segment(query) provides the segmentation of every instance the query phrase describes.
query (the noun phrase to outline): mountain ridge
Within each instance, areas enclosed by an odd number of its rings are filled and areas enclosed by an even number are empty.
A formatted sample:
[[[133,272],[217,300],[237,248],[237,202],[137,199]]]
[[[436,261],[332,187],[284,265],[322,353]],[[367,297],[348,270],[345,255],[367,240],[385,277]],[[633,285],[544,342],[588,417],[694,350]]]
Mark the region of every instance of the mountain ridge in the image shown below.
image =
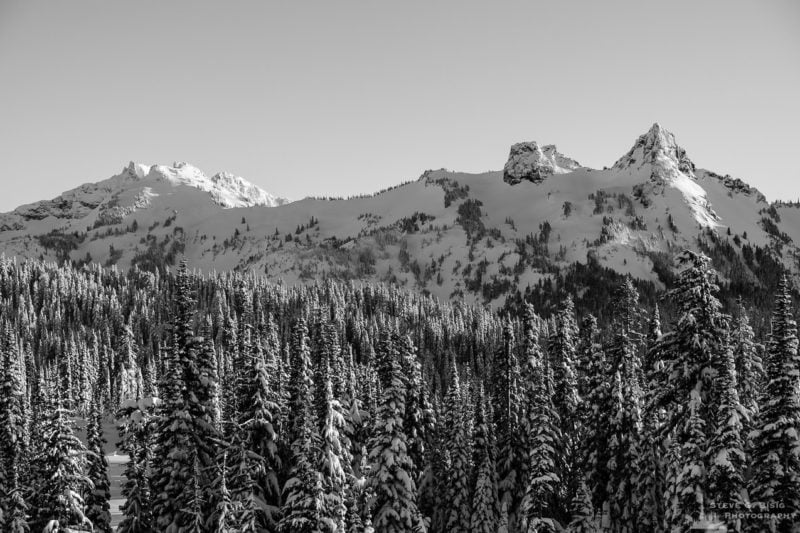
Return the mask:
[[[610,169],[591,169],[558,152],[555,146],[530,142],[514,144],[503,170],[470,174],[442,170],[425,172],[419,179],[371,195],[335,200],[313,199],[257,205],[261,190],[234,175],[221,173],[209,178],[193,166],[180,162],[170,167],[129,164],[119,176],[71,190],[51,201],[23,206],[0,216],[0,251],[11,256],[82,262],[90,260],[119,267],[162,268],[184,255],[192,265],[208,270],[254,270],[288,283],[307,282],[330,277],[396,283],[448,298],[502,305],[508,296],[546,282],[571,264],[593,261],[618,272],[662,284],[657,264],[678,249],[699,247],[713,239],[730,244],[741,267],[734,273],[757,280],[758,263],[746,263],[755,250],[764,248],[794,273],[800,226],[800,210],[789,204],[769,204],[758,190],[740,180],[697,167],[672,134],[656,122]],[[120,186],[118,182],[135,183],[135,187]]]

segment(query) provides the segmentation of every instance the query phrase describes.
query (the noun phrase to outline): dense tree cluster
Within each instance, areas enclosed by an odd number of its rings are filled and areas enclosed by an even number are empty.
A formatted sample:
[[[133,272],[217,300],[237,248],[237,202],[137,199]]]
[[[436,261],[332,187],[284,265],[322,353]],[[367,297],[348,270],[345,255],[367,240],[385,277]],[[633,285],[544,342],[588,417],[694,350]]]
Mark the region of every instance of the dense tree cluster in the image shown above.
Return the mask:
[[[646,309],[632,280],[626,277],[613,288],[610,316],[596,317],[566,297],[549,316],[540,315],[528,301],[516,315],[450,303],[388,287],[326,281],[298,288],[275,285],[248,274],[200,275],[182,267],[171,273],[120,272],[89,265],[77,269],[36,262],[0,262],[0,530],[12,532],[111,531],[110,489],[103,423],[114,419],[118,432],[117,451],[126,457],[120,532],[506,532],[684,532],[704,521],[724,523],[732,531],[792,531],[800,522],[800,360],[790,283],[784,279],[774,300],[770,335],[760,345],[741,303],[728,313],[718,298],[717,276],[705,255],[683,252],[677,281],[661,300],[671,311],[664,325],[658,308]],[[79,438],[76,425],[86,428],[86,438]]]

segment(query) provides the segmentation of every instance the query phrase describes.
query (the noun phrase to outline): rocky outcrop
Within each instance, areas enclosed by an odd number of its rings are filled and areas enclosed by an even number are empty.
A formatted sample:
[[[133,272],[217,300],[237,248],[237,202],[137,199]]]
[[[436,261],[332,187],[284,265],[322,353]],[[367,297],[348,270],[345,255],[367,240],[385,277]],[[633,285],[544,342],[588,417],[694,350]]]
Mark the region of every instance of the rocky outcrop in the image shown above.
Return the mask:
[[[550,175],[570,172],[582,166],[578,162],[558,152],[555,145],[549,145],[539,146],[536,141],[514,144],[511,148],[509,158],[504,168],[503,177],[505,182],[511,185],[515,185],[525,180],[535,183],[541,183]]]
[[[623,170],[640,167],[645,164],[650,164],[656,167],[663,167],[666,162],[687,176],[694,178],[695,165],[688,157],[685,150],[677,144],[673,134],[655,123],[648,132],[639,137],[632,148],[621,158],[615,163],[613,168],[617,170]]]

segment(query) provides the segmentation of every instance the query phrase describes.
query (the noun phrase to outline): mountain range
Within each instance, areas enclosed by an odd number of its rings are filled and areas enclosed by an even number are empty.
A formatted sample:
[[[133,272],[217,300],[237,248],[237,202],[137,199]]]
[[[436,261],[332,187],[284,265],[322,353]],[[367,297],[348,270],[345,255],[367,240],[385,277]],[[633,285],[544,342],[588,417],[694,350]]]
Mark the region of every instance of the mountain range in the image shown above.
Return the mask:
[[[698,167],[669,131],[654,123],[613,166],[594,170],[559,152],[555,146],[526,141],[512,146],[503,170],[476,174],[428,169],[417,179],[371,195],[343,199],[311,198],[291,202],[268,193],[240,177],[223,172],[210,177],[188,163],[148,166],[130,162],[118,175],[0,215],[0,250],[5,256],[154,269],[169,267],[185,256],[190,266],[207,271],[254,271],[290,285],[330,278],[391,282],[440,297],[501,306],[510,296],[534,289],[575,265],[603,267],[663,286],[672,269],[671,256],[683,248],[700,249],[714,256],[719,272],[730,281],[758,283],[764,261],[783,265],[796,275],[800,238],[800,209],[795,203],[768,202],[761,192],[741,180]]]

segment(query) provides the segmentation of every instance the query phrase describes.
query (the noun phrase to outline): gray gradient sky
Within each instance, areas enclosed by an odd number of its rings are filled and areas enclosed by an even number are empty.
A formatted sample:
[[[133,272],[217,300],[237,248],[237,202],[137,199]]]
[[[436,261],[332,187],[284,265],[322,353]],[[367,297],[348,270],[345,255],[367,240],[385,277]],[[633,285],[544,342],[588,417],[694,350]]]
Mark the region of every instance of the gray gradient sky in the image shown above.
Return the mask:
[[[558,144],[559,150],[588,166],[612,165],[655,120],[673,132],[698,166],[740,177],[774,198],[796,199],[800,192],[800,1],[589,1],[585,2],[355,1],[284,2],[92,1],[0,1],[0,212],[117,173],[130,160],[149,164],[188,160],[210,175],[222,169],[237,173],[271,192],[296,199],[308,195],[345,195],[370,192],[419,176],[425,169],[442,167],[471,172],[502,168],[512,143],[527,140]]]

